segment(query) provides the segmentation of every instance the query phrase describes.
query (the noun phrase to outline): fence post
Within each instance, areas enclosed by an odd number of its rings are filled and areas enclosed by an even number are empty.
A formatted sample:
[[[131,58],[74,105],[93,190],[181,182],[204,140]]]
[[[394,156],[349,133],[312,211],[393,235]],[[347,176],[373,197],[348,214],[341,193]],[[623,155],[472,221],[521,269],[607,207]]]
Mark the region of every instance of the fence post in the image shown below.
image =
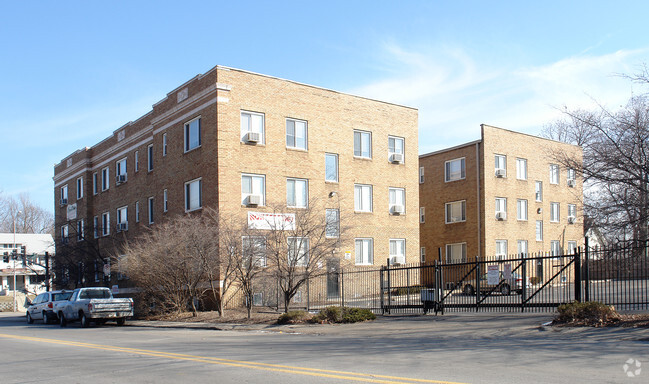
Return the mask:
[[[306,311],[308,312],[310,308],[310,286],[309,284],[310,280],[310,276],[307,276],[306,283],[306,295],[307,293]]]
[[[526,254],[521,254],[522,260],[522,269],[521,276],[522,274],[522,279],[521,286],[522,284],[521,299],[521,312],[525,312],[525,299],[527,295],[527,267]]]
[[[387,277],[387,296],[388,306],[387,313],[390,314],[390,310],[389,307],[391,304],[391,283],[390,268],[390,264],[389,259],[388,257],[386,265]]]
[[[340,270],[341,284],[341,303],[344,308],[345,305],[345,295],[344,276],[344,268],[341,268]]]
[[[476,274],[475,278],[476,284],[475,294],[476,312],[480,311],[479,310],[480,300],[480,278],[481,276],[479,256],[476,256]]]
[[[380,270],[380,296],[381,312],[383,316],[385,314],[384,301],[384,289],[385,291],[384,282],[384,267],[382,266]]]
[[[585,238],[584,259],[584,275],[585,285],[584,289],[585,301],[590,301],[590,286],[589,263],[589,244],[588,237]]]
[[[582,286],[581,265],[580,250],[581,249],[577,248],[573,257],[575,266],[574,271],[575,278],[574,285],[575,301],[580,302],[582,301]]]

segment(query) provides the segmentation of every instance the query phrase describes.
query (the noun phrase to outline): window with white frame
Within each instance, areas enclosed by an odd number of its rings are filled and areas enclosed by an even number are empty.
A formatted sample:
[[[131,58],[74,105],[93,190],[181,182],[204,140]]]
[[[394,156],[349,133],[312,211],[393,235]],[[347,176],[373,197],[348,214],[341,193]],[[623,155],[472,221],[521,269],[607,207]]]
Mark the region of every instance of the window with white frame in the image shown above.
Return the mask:
[[[360,212],[372,212],[372,185],[355,184],[354,188],[355,192],[355,211]]]
[[[140,219],[140,212],[139,205],[139,201],[136,201],[135,204],[135,222],[138,223],[139,223]]]
[[[258,143],[263,144],[265,141],[265,133],[264,114],[245,111],[241,111],[241,142]]]
[[[167,155],[167,133],[163,133],[162,138],[162,155],[163,157]]]
[[[445,182],[455,181],[458,180],[465,179],[466,175],[465,164],[465,158],[459,158],[445,162]]]
[[[577,251],[577,242],[575,241],[568,241],[567,244],[567,249],[568,255],[575,255]]]
[[[65,185],[60,188],[60,201],[61,205],[67,204],[68,202],[68,187],[69,186]]]
[[[148,200],[148,224],[153,224],[154,222],[154,199],[153,197],[149,197]]]
[[[499,258],[501,258],[506,257],[507,253],[507,240],[496,240],[496,252],[495,256]]]
[[[543,200],[543,190],[542,181],[535,181],[535,200],[538,202],[542,202]]]
[[[163,212],[167,212],[168,210],[168,191],[169,190],[165,189],[163,191]]]
[[[406,244],[405,239],[389,239],[389,255],[392,262],[393,258],[397,259],[398,263],[405,263],[405,246]]]
[[[63,243],[67,243],[69,239],[69,227],[66,223],[66,225],[61,226],[61,235],[62,241]]]
[[[355,265],[373,265],[373,238],[355,238]]]
[[[517,179],[522,180],[527,180],[527,160],[522,158],[517,158],[516,161],[516,165]]]
[[[420,223],[425,223],[425,207],[420,207],[419,214],[420,219]]]
[[[307,126],[307,122],[305,121],[293,119],[286,119],[286,144],[287,148],[291,148],[298,149],[307,150],[307,135],[308,131]]]
[[[402,158],[397,162],[403,163],[405,158],[404,151],[404,139],[399,137],[389,136],[388,139],[388,155],[389,161],[396,162],[398,161],[393,155],[399,156]]]
[[[185,211],[187,212],[202,208],[202,179],[200,178],[185,183]]]
[[[560,203],[556,202],[551,202],[550,207],[551,208],[550,213],[550,221],[553,222],[559,222],[560,220]]]
[[[371,132],[362,131],[354,130],[354,157],[370,158],[372,157],[371,136]]]
[[[507,203],[507,199],[505,198],[504,198],[499,197],[495,198],[495,210],[496,218],[500,220],[502,220],[506,219]]]
[[[98,174],[96,171],[92,176],[92,181],[93,195],[97,195],[98,193],[99,184],[98,181]]]
[[[518,199],[517,202],[517,220],[526,221],[528,220],[528,201],[524,199]]]
[[[325,234],[327,238],[338,238],[340,234],[339,209],[326,209],[325,215],[326,223]]]
[[[108,212],[106,212],[102,214],[102,236],[108,236],[110,233],[110,216]]]
[[[201,117],[193,119],[189,122],[185,123],[184,128],[184,151],[187,152],[192,150],[201,146]]]
[[[136,172],[140,171],[139,170],[139,151],[135,151],[134,155],[135,171]]]
[[[536,241],[543,241],[543,223],[541,220],[537,220],[536,223]]]
[[[101,173],[101,177],[102,189],[101,187],[102,192],[108,190],[109,188],[109,167],[106,167],[102,169]]]
[[[466,243],[456,243],[452,244],[446,244],[446,259],[447,263],[457,263],[466,261]]]
[[[425,179],[424,178],[424,167],[419,167],[419,183],[422,184],[423,184]]]
[[[288,259],[289,265],[294,266],[307,266],[309,259],[309,239],[305,237],[288,237]]]
[[[506,177],[506,156],[497,154],[495,156],[495,168],[496,176],[502,177]]]
[[[153,144],[150,144],[147,148],[147,169],[149,172],[153,170],[153,164],[154,166],[153,159]]]
[[[405,214],[405,188],[389,188],[389,212],[395,214]]]
[[[116,162],[116,184],[127,181],[127,158],[124,158]]]
[[[576,205],[574,204],[568,204],[568,219],[573,221],[574,222],[576,218]]]
[[[95,239],[99,237],[99,218],[98,216],[94,216],[93,219],[93,235]]]
[[[305,179],[287,178],[286,190],[287,192],[287,206],[293,208],[306,208],[308,203],[308,180]]]
[[[76,186],[77,200],[82,199],[84,194],[84,188],[83,177],[79,177],[76,181]]]
[[[445,223],[448,224],[466,221],[466,199],[461,201],[450,202],[445,204]]]
[[[420,247],[420,261],[421,263],[425,263],[426,261],[426,251],[425,247]]]
[[[330,182],[338,182],[338,154],[326,153],[325,156],[325,181]]]
[[[556,240],[552,240],[551,243],[551,256],[560,256],[562,255],[560,241]]]
[[[259,206],[265,206],[265,175],[247,174],[242,174],[241,179],[242,186],[241,189],[241,204],[245,205],[249,205],[250,201],[259,201]]]
[[[83,241],[85,237],[84,228],[84,222],[82,218],[81,220],[77,221],[77,241]]]
[[[567,171],[567,179],[569,186],[572,182],[574,185],[574,183],[576,179],[576,173],[574,169],[572,168],[568,168]]]
[[[128,229],[128,211],[127,206],[123,206],[125,207],[118,208],[117,211],[117,231],[124,231]]]
[[[559,184],[559,165],[554,164],[550,164],[549,168],[550,170],[550,183],[553,184]]]
[[[266,238],[263,236],[242,236],[242,252],[243,264],[245,269],[251,269],[255,267],[267,267],[266,250]]]
[[[528,251],[528,241],[526,240],[517,240],[517,247],[518,255],[523,257],[527,257]]]

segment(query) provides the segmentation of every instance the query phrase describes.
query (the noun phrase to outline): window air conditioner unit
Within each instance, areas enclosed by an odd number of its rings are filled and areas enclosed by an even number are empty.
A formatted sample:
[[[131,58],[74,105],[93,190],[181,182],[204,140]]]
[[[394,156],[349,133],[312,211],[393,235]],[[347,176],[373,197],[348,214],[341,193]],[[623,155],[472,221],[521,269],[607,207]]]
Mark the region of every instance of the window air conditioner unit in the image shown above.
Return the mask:
[[[249,143],[258,143],[260,140],[260,133],[254,132],[248,132],[245,137],[245,141]]]
[[[120,232],[120,231],[124,231],[128,230],[128,224],[127,222],[117,223],[117,231]]]
[[[68,204],[68,200],[67,198],[63,198],[60,200],[60,204],[62,205],[66,205]]]
[[[506,170],[504,169],[496,169],[495,173],[496,177],[501,178],[505,177],[506,175]]]
[[[570,224],[574,224],[576,220],[577,219],[573,216],[569,216],[568,219],[568,223]]]
[[[404,155],[399,153],[395,153],[390,155],[390,162],[395,163],[403,163],[404,157]]]
[[[399,256],[390,256],[390,265],[400,265],[405,264],[405,256],[401,255],[397,255]]]
[[[575,187],[575,179],[570,179],[567,181],[567,185],[570,187]]]
[[[249,195],[246,200],[246,205],[251,206],[256,206],[260,204],[261,202],[261,197],[258,195]]]
[[[127,175],[125,174],[121,174],[116,176],[116,183],[122,183],[127,181]]]
[[[497,212],[496,215],[496,219],[500,221],[505,220],[506,218],[506,213],[504,212]]]
[[[403,205],[393,205],[391,208],[391,213],[395,215],[399,215],[404,213],[405,210]]]

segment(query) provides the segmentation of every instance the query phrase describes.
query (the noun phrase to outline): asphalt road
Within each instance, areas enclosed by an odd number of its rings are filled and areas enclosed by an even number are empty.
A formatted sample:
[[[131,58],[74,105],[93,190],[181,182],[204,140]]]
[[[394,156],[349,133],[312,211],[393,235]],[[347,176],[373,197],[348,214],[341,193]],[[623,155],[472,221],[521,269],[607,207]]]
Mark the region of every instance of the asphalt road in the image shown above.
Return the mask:
[[[450,314],[442,316],[400,317],[381,318],[375,322],[340,326],[322,325],[267,327],[254,326],[230,327],[238,330],[189,329],[166,323],[129,322],[124,328],[111,325],[81,329],[77,323],[63,329],[55,325],[27,324],[22,316],[0,313],[0,379],[2,383],[50,382],[55,383],[174,383],[197,382],[240,383],[331,383],[354,382],[395,383],[513,383],[528,382],[551,383],[606,382],[649,382],[649,329],[550,328],[539,325],[552,317],[547,314]],[[640,361],[641,369],[633,380],[627,377],[623,367],[630,358]],[[634,362],[627,371],[638,372]]]

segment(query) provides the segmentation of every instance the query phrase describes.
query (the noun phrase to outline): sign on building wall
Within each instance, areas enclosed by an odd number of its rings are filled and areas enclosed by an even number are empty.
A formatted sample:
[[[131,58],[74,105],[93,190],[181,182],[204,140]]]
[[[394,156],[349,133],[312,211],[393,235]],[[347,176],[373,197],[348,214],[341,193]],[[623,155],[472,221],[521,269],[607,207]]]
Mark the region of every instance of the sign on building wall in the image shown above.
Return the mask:
[[[77,204],[75,203],[76,204],[71,204],[67,206],[67,221],[74,220],[77,218]]]
[[[248,226],[250,229],[273,230],[295,230],[295,214],[270,213],[258,212],[248,212]]]

